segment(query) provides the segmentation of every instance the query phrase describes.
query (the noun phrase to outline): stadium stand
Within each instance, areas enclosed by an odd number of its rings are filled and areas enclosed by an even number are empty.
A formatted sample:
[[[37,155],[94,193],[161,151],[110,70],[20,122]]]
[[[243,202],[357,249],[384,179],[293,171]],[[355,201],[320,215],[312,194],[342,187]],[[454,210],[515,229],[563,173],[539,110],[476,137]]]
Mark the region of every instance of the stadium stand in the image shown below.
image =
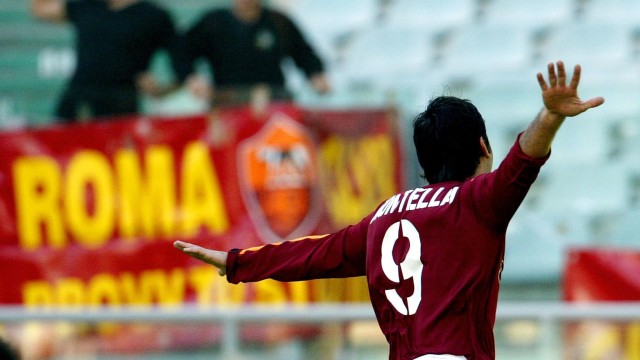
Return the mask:
[[[2,105],[0,113],[0,127],[20,126],[27,123],[34,124],[48,123],[54,104],[53,99],[65,81],[64,77],[69,74],[58,66],[59,71],[55,71],[56,64],[52,69],[49,65],[61,59],[60,66],[64,66],[64,59],[69,59],[68,53],[71,40],[71,33],[69,28],[65,26],[53,26],[45,24],[38,24],[31,19],[28,9],[28,4],[22,1],[8,0],[0,3],[0,76],[2,80],[0,84],[0,101]]]
[[[154,0],[165,8],[170,10],[176,24],[179,29],[185,29],[200,18],[207,10],[222,6],[228,6],[229,2],[226,0],[210,0],[206,1],[202,0],[182,0],[178,2],[170,0]]]
[[[638,219],[640,219],[640,208],[638,205],[627,210],[614,220],[616,225],[612,227],[611,232],[607,239],[609,245],[620,247],[635,249],[640,249],[640,245],[637,240],[638,232]]]
[[[391,86],[394,82],[409,77],[432,65],[432,48],[431,39],[426,33],[388,26],[380,26],[360,34],[353,39],[345,54],[346,58],[338,68],[347,80],[358,82],[371,82]]]
[[[533,55],[531,51],[533,41],[530,32],[523,28],[500,24],[475,24],[477,25],[464,27],[455,32],[446,46],[440,64],[435,70],[440,72],[452,82],[464,82],[472,80],[474,76],[488,72],[498,73],[502,76],[511,73],[521,73],[530,62]]]
[[[320,97],[305,87],[302,76],[291,67],[286,69],[287,85],[292,88],[299,103],[309,107],[353,108],[383,106],[391,102],[398,106],[406,127],[432,96],[447,93],[473,100],[484,116],[497,162],[505,155],[517,135],[541,107],[535,75],[547,61],[562,59],[570,66],[579,61],[584,69],[581,97],[601,95],[607,99],[605,105],[582,116],[577,122],[570,118],[557,136],[552,157],[509,227],[501,294],[502,299],[555,300],[560,298],[560,283],[568,249],[575,246],[610,246],[640,249],[640,103],[640,0],[264,0],[291,15],[326,60],[334,92]],[[68,26],[39,23],[31,18],[26,0],[0,0],[0,128],[48,124],[57,98],[73,65],[73,33]],[[172,12],[180,29],[184,29],[210,8],[227,5],[228,0],[155,0]],[[520,348],[501,340],[503,359],[544,359],[559,358],[531,350],[545,339],[563,337],[560,331],[543,335],[527,333],[535,341]],[[299,342],[255,351],[255,358],[295,358],[301,351]],[[364,327],[363,346],[350,349],[352,353],[369,350],[361,359],[387,358],[386,347],[371,343],[370,327]],[[181,108],[178,102],[151,106],[153,112],[170,113],[190,112],[193,108]],[[157,355],[154,359],[211,358],[210,354],[189,353]],[[160,55],[154,64],[155,72],[166,72],[166,60]],[[414,186],[421,180],[415,173],[408,177]]]
[[[289,71],[288,83],[296,94],[296,100],[308,106],[341,107],[380,106],[393,101],[407,122],[435,95],[447,93],[468,98],[476,103],[485,116],[496,154],[500,158],[512,143],[514,135],[534,116],[540,106],[534,74],[543,69],[546,61],[563,58],[570,65],[578,61],[585,67],[582,95],[588,97],[603,94],[607,105],[588,114],[578,123],[569,122],[559,134],[554,156],[542,179],[548,188],[534,189],[543,198],[547,192],[575,193],[572,182],[582,184],[581,192],[597,205],[582,204],[582,209],[607,209],[625,213],[627,197],[638,201],[640,150],[640,132],[637,125],[640,114],[640,3],[634,0],[454,0],[450,1],[428,0],[271,0],[271,4],[293,16],[327,61],[334,92],[328,96],[317,96],[304,87],[299,74]],[[48,124],[55,100],[73,65],[73,33],[67,26],[43,24],[32,19],[24,0],[2,0],[0,8],[0,126]],[[180,28],[185,28],[209,8],[229,4],[224,0],[209,1],[195,0],[174,1],[157,0],[172,11]],[[570,230],[572,241],[588,242],[602,231],[583,224]],[[528,253],[533,250],[519,247],[527,241],[514,240],[510,252]],[[602,190],[596,180],[604,176],[618,185]],[[570,172],[566,165],[576,162],[587,164],[582,173]],[[526,216],[536,218],[536,195],[525,204],[533,213]],[[580,224],[576,219],[567,219],[567,223]],[[171,113],[167,107],[155,107]],[[519,233],[514,224],[513,235]]]
[[[621,66],[625,68],[637,65],[633,61],[633,53],[632,49],[633,39],[633,32],[632,27],[619,22],[589,21],[578,21],[565,24],[550,33],[542,46],[540,59],[564,59],[568,63],[574,63],[579,62],[596,74],[619,71]]]
[[[524,208],[519,210],[510,225],[507,233],[508,245],[505,251],[505,270],[502,275],[502,280],[507,283],[525,282],[530,284],[535,283],[553,282],[563,267],[563,253],[565,248],[571,244],[570,237],[561,230],[553,223],[549,222],[550,215],[545,217],[543,213]],[[585,226],[578,226],[578,229],[572,229],[573,234],[579,231],[584,235]]]
[[[384,21],[388,26],[415,29],[435,33],[443,33],[462,26],[466,26],[475,21],[479,11],[479,2],[472,0],[452,0],[448,1],[428,0],[397,0],[391,1],[386,12]]]
[[[605,22],[622,24],[636,28],[637,31],[640,26],[640,4],[638,1],[630,0],[588,0],[586,5],[581,15],[586,22]]]
[[[379,8],[376,0],[352,0],[347,2],[339,0],[318,1],[312,0],[298,0],[288,4],[286,8],[280,5],[281,10],[288,12],[293,20],[299,25],[305,36],[314,42],[323,57],[329,62],[339,60],[341,49],[352,35],[364,29],[373,27],[379,15]]]
[[[493,0],[488,3],[484,18],[487,23],[503,24],[526,29],[533,31],[543,31],[560,26],[564,23],[571,22],[575,18],[578,8],[576,1],[572,0],[523,0],[519,1],[501,0]]]
[[[571,162],[563,162],[559,159],[550,160],[550,168],[541,172],[542,177],[540,197],[547,200],[538,202],[536,209],[543,212],[550,211],[567,211],[582,214],[588,217],[593,216],[622,213],[629,205],[630,180],[625,173],[625,168],[618,162],[605,163],[601,162],[583,163]]]

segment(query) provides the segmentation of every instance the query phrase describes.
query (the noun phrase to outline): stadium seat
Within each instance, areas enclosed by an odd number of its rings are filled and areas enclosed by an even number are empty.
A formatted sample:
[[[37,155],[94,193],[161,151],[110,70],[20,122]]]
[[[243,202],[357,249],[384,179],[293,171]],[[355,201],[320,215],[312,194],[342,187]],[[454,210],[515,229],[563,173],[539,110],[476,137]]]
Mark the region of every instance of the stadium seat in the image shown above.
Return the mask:
[[[223,7],[227,7],[230,5],[230,1],[226,0],[209,0],[205,1],[201,0],[182,0],[178,1],[168,0],[153,0],[169,11],[175,22],[178,29],[185,29],[191,26],[197,21],[207,12],[213,9]]]
[[[336,109],[375,108],[383,107],[389,103],[389,98],[387,92],[382,88],[376,84],[366,84],[350,82],[340,76],[336,77],[334,73],[329,73],[329,77],[332,84],[332,90],[329,94],[320,95],[316,93],[308,87],[302,87],[294,92],[294,98],[297,103],[307,108]]]
[[[508,283],[539,282],[558,281],[563,265],[564,250],[568,243],[558,232],[556,228],[543,217],[541,213],[533,212],[526,209],[519,209],[512,220],[507,230],[504,269],[502,273],[502,281]]]
[[[446,81],[438,72],[428,66],[409,73],[387,76],[381,82],[383,87],[387,89],[395,104],[399,105],[411,120],[417,114],[425,109],[430,99],[436,96],[450,94]]]
[[[615,220],[613,230],[606,240],[608,245],[619,247],[631,248],[633,249],[640,250],[640,220],[640,207],[634,207],[620,214]]]
[[[325,0],[321,1],[313,0],[297,0],[288,6],[289,14],[304,33],[325,55],[331,58],[335,56],[333,52],[342,45],[346,38],[356,32],[373,25],[379,13],[378,0]]]
[[[389,26],[404,28],[411,28],[429,32],[436,33],[467,25],[474,22],[477,11],[475,0],[449,0],[445,1],[437,0],[396,0],[389,3],[384,22]]]
[[[640,113],[640,66],[622,66],[616,69],[606,69],[592,68],[588,62],[587,65],[582,64],[583,70],[582,80],[580,88],[580,94],[584,99],[596,96],[603,96],[606,101],[602,108],[604,113],[603,120],[609,122],[616,122],[630,118],[635,117],[637,118]]]
[[[553,26],[572,21],[576,13],[575,2],[572,0],[521,0],[517,1],[509,0],[493,0],[488,2],[488,6],[483,19],[488,23],[499,24],[503,24],[526,28],[535,31],[544,29],[548,27]]]
[[[14,128],[28,125],[32,126],[46,124],[51,122],[52,116],[57,100],[57,96],[45,96],[41,93],[28,93],[8,94],[0,92],[0,130]]]
[[[290,5],[290,15],[302,21],[303,25],[319,30],[349,31],[371,25],[376,18],[379,10],[377,0],[352,0],[348,1],[338,0],[325,0],[320,2],[315,0],[297,0]]]
[[[517,132],[512,129],[514,128],[508,128],[503,126],[495,125],[490,119],[486,120],[487,133],[494,158],[494,164],[497,165],[505,157],[516,140]],[[483,109],[479,109],[482,113],[485,118],[487,113]]]
[[[627,166],[634,175],[638,184],[638,202],[640,202],[640,120],[640,112],[638,112],[622,120],[617,123],[616,136],[617,134],[616,144],[617,156],[628,165]]]
[[[523,130],[526,125],[535,117],[542,105],[540,94],[535,72],[529,71],[522,71],[521,73],[500,75],[495,72],[485,76],[481,73],[475,76],[474,81],[468,90],[464,93],[480,110],[488,126],[498,126],[513,129]]]
[[[0,51],[4,54],[0,58],[0,73],[5,76],[12,75],[19,75],[26,76],[35,72],[37,72],[38,66],[38,53],[39,49],[30,49],[10,47],[0,46]]]
[[[454,33],[443,51],[443,57],[439,70],[452,79],[469,79],[478,74],[486,75],[489,71],[497,75],[503,75],[510,72],[520,73],[532,60],[532,37],[530,32],[525,29],[508,25],[494,24],[478,24],[460,29]]]
[[[345,52],[344,62],[338,66],[343,75],[352,80],[359,81],[383,83],[396,80],[428,69],[432,62],[432,40],[426,33],[410,29],[404,29],[386,26],[380,26],[358,34],[349,45]]]
[[[634,27],[640,27],[640,2],[636,0],[590,0],[584,2],[585,6],[583,12],[583,19],[588,22],[605,22],[628,25]]]
[[[556,151],[552,148],[551,158],[540,174],[541,178],[539,193],[540,200],[536,205],[537,210],[544,211],[572,212],[584,216],[595,217],[618,214],[629,206],[631,191],[631,182],[628,170],[623,163],[610,161],[606,162],[569,162],[559,158],[560,151]],[[590,140],[574,132],[573,136],[588,144]],[[563,128],[559,134],[572,132]],[[562,143],[562,139],[557,139],[556,143]],[[581,150],[571,150],[576,152]]]
[[[6,23],[0,23],[0,44],[3,46],[38,46],[42,47],[49,46],[67,46],[73,43],[73,35],[71,26],[62,24],[51,24],[30,19],[28,21],[20,22],[16,24]]]
[[[37,90],[42,92],[43,87],[46,88],[47,84],[52,81],[65,80],[73,69],[75,60],[73,51],[68,48],[44,48],[29,46],[13,46],[5,47],[0,44],[0,51],[5,55],[0,58],[0,71],[3,81],[0,85],[0,89],[10,89],[11,84],[19,84],[21,91]]]
[[[612,142],[614,138],[613,133],[616,123],[609,118],[605,106],[600,108],[592,109],[576,118],[568,118],[564,123],[562,127],[555,137],[552,151],[554,151],[553,158],[554,163],[574,163],[599,164],[607,162],[613,153],[614,147]]]
[[[27,121],[24,115],[19,107],[21,106],[13,97],[4,94],[0,94],[0,131],[9,129],[18,128],[25,126]]]
[[[598,22],[583,21],[574,23],[568,23],[551,31],[541,49],[541,61],[543,62],[561,59],[570,64],[579,63],[597,73],[607,71],[618,71],[622,68],[633,66],[633,53],[632,48],[633,30],[627,25],[614,22]]]
[[[5,1],[7,0],[0,2],[0,24],[18,24],[27,21],[30,17],[28,6],[27,6],[22,2]]]

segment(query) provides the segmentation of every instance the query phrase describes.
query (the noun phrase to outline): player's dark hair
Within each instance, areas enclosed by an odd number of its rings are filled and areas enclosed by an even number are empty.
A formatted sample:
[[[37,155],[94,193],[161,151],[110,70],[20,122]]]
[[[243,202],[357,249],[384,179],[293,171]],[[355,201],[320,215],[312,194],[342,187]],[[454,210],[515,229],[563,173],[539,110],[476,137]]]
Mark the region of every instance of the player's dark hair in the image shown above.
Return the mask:
[[[418,114],[413,123],[414,130],[413,138],[419,164],[424,172],[424,178],[431,184],[447,181],[463,181],[473,176],[483,154],[478,138],[483,138],[488,149],[491,153],[491,149],[486,132],[485,122],[477,109],[470,101],[450,96],[441,96],[432,99],[424,112]]]

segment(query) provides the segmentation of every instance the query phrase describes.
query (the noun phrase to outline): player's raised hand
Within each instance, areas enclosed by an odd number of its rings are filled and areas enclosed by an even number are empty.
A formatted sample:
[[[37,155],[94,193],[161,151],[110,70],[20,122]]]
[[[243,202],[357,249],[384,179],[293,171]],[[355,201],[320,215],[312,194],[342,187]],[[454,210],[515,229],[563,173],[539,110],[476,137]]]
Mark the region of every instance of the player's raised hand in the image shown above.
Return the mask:
[[[202,247],[197,245],[181,241],[174,241],[174,247],[186,254],[192,257],[214,266],[218,268],[218,271],[221,276],[225,276],[226,272],[227,252],[208,249]]]
[[[578,97],[577,89],[580,82],[581,70],[580,64],[575,66],[572,77],[569,84],[567,85],[567,79],[564,64],[561,60],[556,63],[548,63],[548,84],[541,72],[536,75],[542,91],[542,96],[544,104],[547,110],[552,113],[564,117],[570,117],[575,116],[591,108],[596,107],[604,103],[604,98],[600,97],[596,97],[583,101]]]

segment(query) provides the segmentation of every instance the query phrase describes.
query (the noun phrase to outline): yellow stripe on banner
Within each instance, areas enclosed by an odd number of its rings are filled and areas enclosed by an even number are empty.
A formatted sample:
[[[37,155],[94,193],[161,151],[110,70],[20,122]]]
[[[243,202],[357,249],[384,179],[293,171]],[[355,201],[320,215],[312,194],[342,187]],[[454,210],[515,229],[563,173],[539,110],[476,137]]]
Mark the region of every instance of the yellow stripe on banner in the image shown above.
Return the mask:
[[[630,360],[640,360],[640,322],[635,322],[630,324],[627,331],[627,345],[626,358]]]
[[[302,237],[286,241],[285,242],[289,242],[295,242],[305,240],[318,240],[326,237],[330,234],[326,234],[322,235],[315,235],[304,237]],[[242,255],[247,252],[254,252],[259,250],[266,246],[267,245],[262,245],[260,246],[252,247],[241,250],[239,254]],[[270,244],[269,245],[279,246],[280,245],[284,242],[279,242]]]

